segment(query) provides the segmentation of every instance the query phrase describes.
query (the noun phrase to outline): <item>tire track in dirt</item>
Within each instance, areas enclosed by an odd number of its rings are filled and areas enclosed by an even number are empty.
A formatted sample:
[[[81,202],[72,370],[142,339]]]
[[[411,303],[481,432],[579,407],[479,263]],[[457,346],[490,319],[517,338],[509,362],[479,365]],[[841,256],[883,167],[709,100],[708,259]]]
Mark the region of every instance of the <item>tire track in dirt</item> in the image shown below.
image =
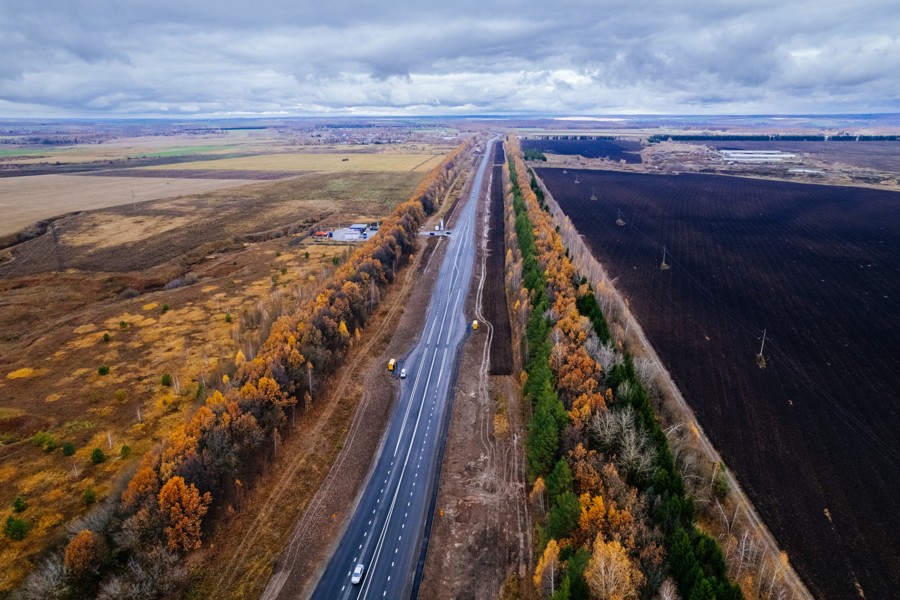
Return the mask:
[[[519,570],[524,571],[525,542],[524,525],[528,520],[526,503],[517,489],[520,484],[515,443],[511,452],[509,447],[503,448],[499,456],[493,432],[494,424],[494,410],[490,393],[492,347],[494,335],[494,325],[485,314],[483,304],[485,284],[487,280],[487,264],[489,253],[492,214],[491,205],[494,199],[490,196],[494,176],[499,173],[493,168],[487,186],[488,194],[488,206],[483,212],[481,231],[481,258],[480,275],[474,310],[476,317],[487,327],[487,335],[484,344],[479,372],[479,381],[478,392],[481,408],[478,412],[479,416],[481,440],[487,456],[487,466],[484,472],[489,484],[496,485],[495,494],[508,510],[513,503],[517,523],[516,539],[519,550]],[[499,511],[495,514],[497,527],[502,526]],[[509,530],[503,526],[504,537],[508,540]],[[507,416],[512,412],[507,405]]]

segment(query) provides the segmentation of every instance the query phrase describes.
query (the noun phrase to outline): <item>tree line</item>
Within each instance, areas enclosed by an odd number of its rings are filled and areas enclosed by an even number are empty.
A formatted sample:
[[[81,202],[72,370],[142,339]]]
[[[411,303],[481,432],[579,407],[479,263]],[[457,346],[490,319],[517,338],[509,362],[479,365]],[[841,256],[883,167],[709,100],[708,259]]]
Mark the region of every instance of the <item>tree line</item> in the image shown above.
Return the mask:
[[[665,436],[657,422],[631,357],[614,340],[588,281],[577,274],[533,176],[529,179],[515,136],[507,138],[508,173],[522,271],[520,296],[529,300],[515,306],[527,316],[525,328],[526,358],[522,377],[523,391],[533,407],[527,434],[527,457],[533,497],[542,514],[539,539],[542,550],[533,579],[543,596],[557,600],[607,598],[681,597],[690,600],[743,598],[740,589],[729,581],[721,551],[713,539],[696,530],[694,508],[677,470]]]
[[[716,142],[729,141],[839,141],[900,141],[900,135],[837,135],[803,134],[757,134],[753,135],[737,134],[674,134],[668,135],[658,134],[649,136],[646,140],[650,143],[657,143],[665,141],[712,141]]]
[[[223,386],[208,396],[189,421],[173,430],[158,446],[147,452],[120,494],[114,494],[106,503],[69,527],[72,536],[61,555],[53,555],[25,581],[18,593],[21,598],[155,598],[169,593],[184,580],[183,556],[201,547],[208,512],[236,505],[242,487],[251,484],[274,457],[282,437],[291,433],[290,418],[302,399],[304,407],[320,396],[329,376],[336,370],[380,302],[382,294],[414,253],[419,226],[436,210],[464,164],[467,151],[473,146],[474,138],[460,145],[423,179],[408,200],[400,204],[382,224],[378,233],[353,253],[330,277],[315,298],[276,320],[259,352],[250,359],[238,353],[234,378],[223,377]]]

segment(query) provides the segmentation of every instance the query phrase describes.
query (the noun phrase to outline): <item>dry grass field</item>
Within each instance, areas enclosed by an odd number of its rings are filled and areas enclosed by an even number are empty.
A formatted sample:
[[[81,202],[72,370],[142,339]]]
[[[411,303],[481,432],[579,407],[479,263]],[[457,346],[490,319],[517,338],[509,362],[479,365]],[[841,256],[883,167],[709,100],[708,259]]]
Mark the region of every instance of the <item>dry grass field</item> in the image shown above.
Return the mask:
[[[356,172],[370,171],[385,172],[395,172],[410,171],[424,173],[435,167],[443,159],[443,155],[431,154],[377,153],[349,152],[345,153],[305,153],[273,154],[183,163],[178,165],[178,169],[222,169],[276,171],[311,171]],[[145,169],[156,169],[167,168],[153,166]]]
[[[89,510],[92,493],[97,503],[114,494],[118,483],[144,452],[193,412],[203,395],[203,386],[223,385],[221,375],[233,370],[237,351],[251,357],[268,324],[285,308],[312,296],[322,281],[351,250],[349,246],[312,244],[302,237],[313,225],[382,218],[409,195],[424,174],[410,171],[374,173],[311,173],[288,179],[90,211],[57,220],[55,241],[50,232],[5,251],[6,261],[0,265],[0,521],[14,515],[31,524],[24,541],[5,540],[0,547],[0,596],[28,572],[44,550],[64,541],[67,523]],[[166,290],[163,286],[190,273],[191,285]],[[94,448],[101,448],[107,459],[95,465],[90,459]],[[28,503],[23,513],[12,512],[16,496]],[[102,177],[70,177],[78,185]],[[162,385],[166,372],[172,376],[172,385]],[[165,186],[163,179],[140,180]]]
[[[249,180],[219,179],[175,179],[136,177],[93,177],[77,175],[37,175],[39,176],[0,178],[0,212],[4,216],[0,221],[0,235],[15,232],[39,220],[73,211],[88,210],[163,198],[168,198],[245,185],[253,182]]]
[[[182,156],[196,154],[217,154],[254,151],[272,151],[271,145],[273,136],[261,132],[249,137],[239,137],[228,135],[153,136],[115,139],[99,144],[83,144],[68,146],[17,147],[0,149],[0,163],[11,162],[18,164],[33,164],[48,163],[71,164],[121,160],[127,158],[166,156]]]

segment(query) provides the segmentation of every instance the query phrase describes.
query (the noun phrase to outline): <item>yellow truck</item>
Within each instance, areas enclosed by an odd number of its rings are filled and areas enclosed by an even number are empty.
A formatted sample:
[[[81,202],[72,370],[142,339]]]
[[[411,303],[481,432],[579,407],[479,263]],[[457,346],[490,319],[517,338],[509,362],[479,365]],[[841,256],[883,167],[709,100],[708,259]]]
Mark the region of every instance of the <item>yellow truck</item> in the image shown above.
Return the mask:
[[[396,359],[393,358],[389,360],[388,365],[388,370],[392,372],[395,370],[396,363]]]
[[[478,328],[478,322],[477,320],[473,320],[472,324],[472,328],[473,330],[477,330]]]

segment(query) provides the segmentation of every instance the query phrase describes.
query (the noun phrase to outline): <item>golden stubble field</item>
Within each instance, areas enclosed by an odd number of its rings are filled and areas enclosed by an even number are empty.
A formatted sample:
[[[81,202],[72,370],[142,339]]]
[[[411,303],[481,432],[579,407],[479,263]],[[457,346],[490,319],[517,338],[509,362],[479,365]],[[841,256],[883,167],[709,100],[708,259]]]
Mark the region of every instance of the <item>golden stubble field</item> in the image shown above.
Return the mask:
[[[444,159],[441,154],[373,153],[348,152],[346,153],[291,153],[273,154],[182,163],[177,166],[178,169],[199,170],[217,169],[224,170],[287,171],[324,171],[351,172],[374,171],[380,172],[411,171],[425,173],[439,164]],[[141,167],[147,170],[157,170],[171,168],[170,167]]]
[[[90,509],[91,494],[97,503],[115,495],[118,484],[145,452],[190,415],[203,397],[202,386],[222,385],[221,374],[232,371],[238,350],[250,357],[265,333],[265,324],[286,308],[312,296],[322,281],[351,250],[350,246],[314,244],[300,238],[314,225],[328,225],[349,219],[365,221],[381,219],[410,194],[423,175],[419,172],[345,173],[313,173],[290,179],[83,213],[59,220],[55,244],[49,233],[11,249],[12,260],[0,266],[0,521],[15,515],[31,524],[26,539],[0,544],[0,594],[9,589],[30,570],[45,550],[65,541],[67,524]],[[197,283],[166,291],[161,286],[190,272]],[[107,459],[94,465],[90,457],[95,447],[102,450]],[[23,513],[12,511],[16,496],[28,503]],[[171,385],[162,385],[165,373],[171,374]],[[56,268],[61,256],[66,269]]]
[[[95,209],[165,198],[170,198],[250,184],[255,181],[236,179],[188,179],[137,177],[119,177],[72,175],[39,175],[35,176],[0,178],[0,235],[15,232],[36,221],[73,211]]]
[[[167,135],[119,138],[106,141],[101,144],[86,144],[53,146],[19,147],[0,152],[0,162],[29,165],[38,164],[73,164],[122,160],[127,158],[179,156],[198,154],[209,155],[252,152],[268,152],[283,147],[284,140],[269,131],[249,131],[244,135],[239,135],[235,132],[201,135]]]

